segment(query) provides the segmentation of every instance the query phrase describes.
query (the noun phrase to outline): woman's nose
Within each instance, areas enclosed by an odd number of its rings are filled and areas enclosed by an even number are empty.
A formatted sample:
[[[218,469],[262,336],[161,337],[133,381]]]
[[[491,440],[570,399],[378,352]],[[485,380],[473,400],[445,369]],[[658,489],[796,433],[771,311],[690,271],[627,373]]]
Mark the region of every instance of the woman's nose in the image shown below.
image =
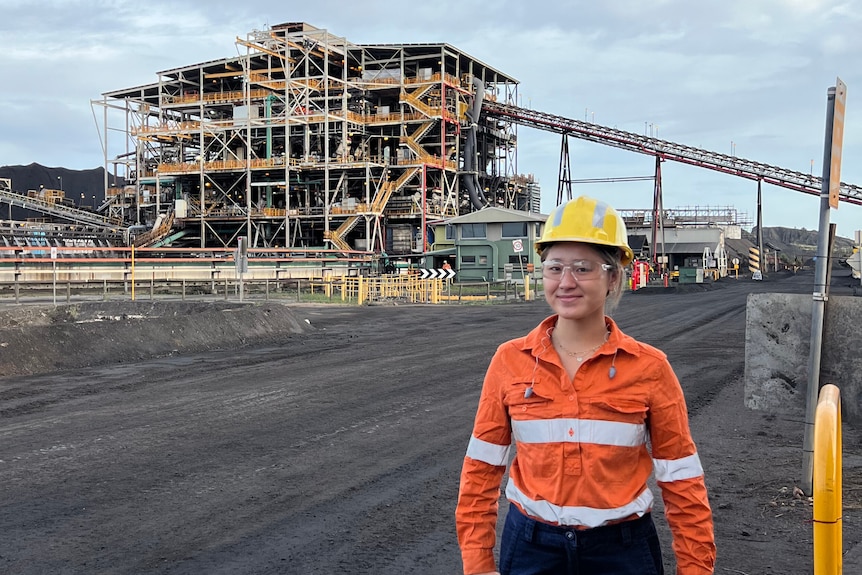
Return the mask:
[[[578,282],[573,269],[569,266],[564,266],[562,276],[560,279],[560,283],[577,284]]]

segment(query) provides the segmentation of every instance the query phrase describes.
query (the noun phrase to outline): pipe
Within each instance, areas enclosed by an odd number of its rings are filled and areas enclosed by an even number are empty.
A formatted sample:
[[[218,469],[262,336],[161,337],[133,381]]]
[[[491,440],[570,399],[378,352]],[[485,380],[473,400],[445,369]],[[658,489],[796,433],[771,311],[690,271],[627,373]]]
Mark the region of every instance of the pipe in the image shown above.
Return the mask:
[[[464,170],[462,181],[466,189],[472,205],[477,210],[485,207],[489,204],[481,188],[478,176],[478,169],[476,159],[478,121],[484,98],[484,82],[474,76],[472,82],[474,89],[474,99],[472,105],[465,113],[470,125],[467,131],[463,153],[463,166]]]

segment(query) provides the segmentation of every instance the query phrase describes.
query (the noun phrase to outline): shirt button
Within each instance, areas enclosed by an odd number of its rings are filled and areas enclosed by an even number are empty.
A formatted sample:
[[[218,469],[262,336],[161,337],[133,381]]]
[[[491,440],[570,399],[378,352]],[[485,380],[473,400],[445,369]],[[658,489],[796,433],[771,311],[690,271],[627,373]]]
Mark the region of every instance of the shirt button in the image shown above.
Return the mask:
[[[575,397],[574,395],[569,395],[568,397],[569,401],[574,401]]]
[[[567,531],[566,534],[566,538],[569,540],[573,540],[575,536],[573,532],[569,531]]]

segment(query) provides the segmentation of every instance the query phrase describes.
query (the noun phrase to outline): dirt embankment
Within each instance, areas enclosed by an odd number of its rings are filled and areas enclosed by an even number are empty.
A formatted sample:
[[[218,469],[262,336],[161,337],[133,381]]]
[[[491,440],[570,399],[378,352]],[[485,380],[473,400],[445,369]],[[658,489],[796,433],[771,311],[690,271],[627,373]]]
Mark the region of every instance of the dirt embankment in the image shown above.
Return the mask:
[[[288,307],[277,303],[249,304],[222,302],[90,302],[57,306],[22,306],[0,310],[0,377],[32,374],[111,363],[126,363],[146,358],[216,349],[240,347],[266,340],[270,341],[286,334],[299,334],[314,328],[305,322],[297,319]]]

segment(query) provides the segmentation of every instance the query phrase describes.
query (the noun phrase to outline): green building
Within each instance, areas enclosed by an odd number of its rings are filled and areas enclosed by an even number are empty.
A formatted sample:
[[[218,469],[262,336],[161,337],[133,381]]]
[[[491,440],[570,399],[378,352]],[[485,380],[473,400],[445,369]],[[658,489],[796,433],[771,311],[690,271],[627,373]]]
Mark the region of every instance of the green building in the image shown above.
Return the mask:
[[[446,260],[456,272],[455,280],[460,282],[479,281],[497,281],[509,279],[520,282],[534,266],[538,269],[540,259],[535,250],[535,242],[540,236],[547,216],[516,210],[494,207],[487,207],[478,211],[452,218],[436,226],[431,252],[426,253],[426,267],[440,268]]]

